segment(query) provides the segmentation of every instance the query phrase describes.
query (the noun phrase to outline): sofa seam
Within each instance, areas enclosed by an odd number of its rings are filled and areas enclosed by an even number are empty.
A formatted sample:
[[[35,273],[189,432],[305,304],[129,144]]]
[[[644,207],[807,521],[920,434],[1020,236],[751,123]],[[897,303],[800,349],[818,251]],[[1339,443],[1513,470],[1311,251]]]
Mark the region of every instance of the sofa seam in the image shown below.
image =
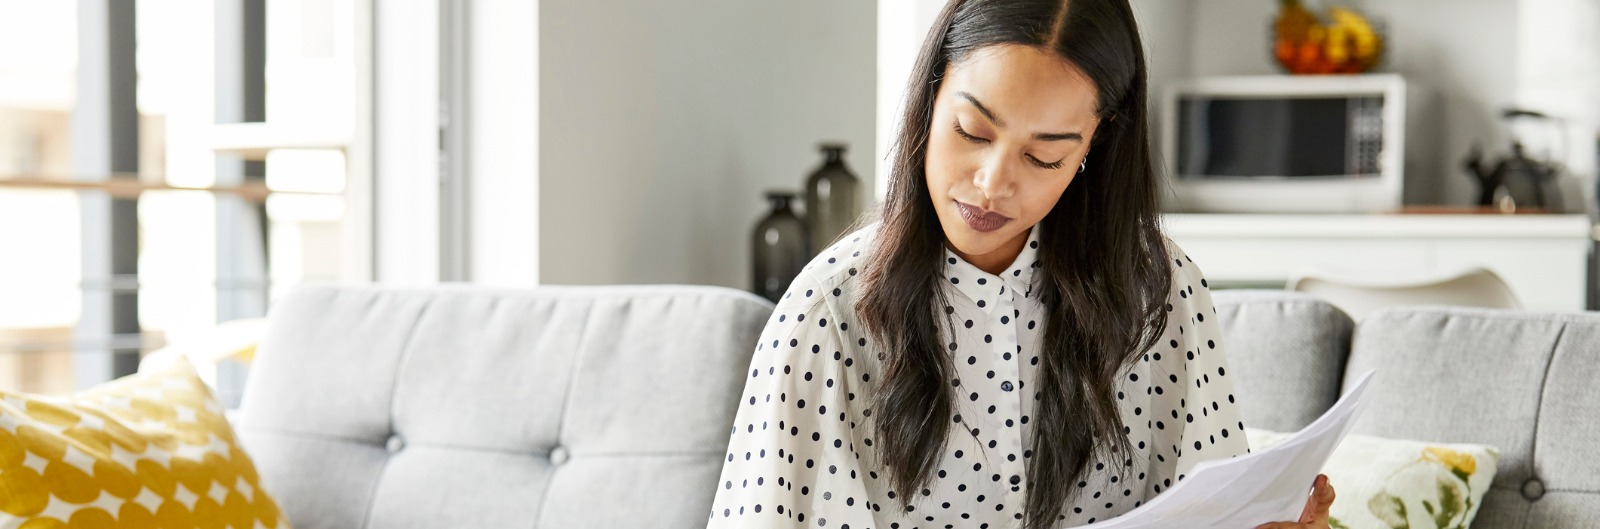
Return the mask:
[[[299,437],[331,442],[339,442],[380,448],[379,444],[367,439],[314,432],[275,429],[269,428],[235,428],[235,432],[248,431],[283,437]],[[569,452],[571,457],[596,458],[627,457],[671,457],[722,456],[723,452],[709,451],[647,451],[625,452],[599,452],[587,453],[581,452]],[[467,445],[463,444],[423,442],[417,443],[407,442],[407,448],[430,448],[485,452],[523,456],[548,457],[549,453],[532,450],[521,450]]]
[[[428,312],[434,305],[433,300],[429,299],[424,302],[408,331],[405,339],[401,344],[399,356],[391,385],[390,396],[391,401],[388,417],[388,432],[390,436],[396,435],[395,427],[398,410],[398,390],[403,370],[410,356],[409,350],[421,322]],[[375,477],[373,485],[368,495],[365,512],[361,526],[364,529],[370,528],[373,515],[377,492],[381,486],[383,478],[392,459],[392,455],[385,458]]]
[[[1540,386],[1539,398],[1536,405],[1534,430],[1530,440],[1530,447],[1528,465],[1528,474],[1531,479],[1539,479],[1537,472],[1537,460],[1539,435],[1543,420],[1543,406],[1548,388],[1548,380],[1560,350],[1560,345],[1564,337],[1568,325],[1563,322],[1551,347],[1551,354],[1546,364]]]
[[[236,433],[243,432],[263,433],[276,436],[312,438],[319,440],[337,442],[346,442],[354,444],[377,445],[378,443],[371,440],[358,437],[318,432],[269,427],[250,427],[236,426],[233,428]]]
[[[638,452],[634,453],[624,452],[571,453],[569,457],[574,458],[596,459],[601,458],[612,459],[654,457],[711,457],[720,459],[724,452],[701,452],[675,451],[673,452]]]
[[[1433,316],[1484,321],[1512,321],[1528,323],[1537,323],[1558,322],[1565,326],[1571,323],[1590,323],[1597,321],[1585,313],[1537,312],[1527,309],[1483,309],[1485,308],[1442,305],[1413,305],[1409,306],[1386,307],[1370,313],[1364,320],[1370,320],[1374,316],[1392,316],[1396,315],[1417,316]],[[1487,310],[1496,312],[1479,312]]]
[[[586,348],[595,315],[597,303],[592,300],[587,309],[577,342],[574,348],[575,353],[573,363],[569,371],[569,377],[563,395],[565,399],[556,423],[556,430],[553,436],[555,447],[564,447],[562,437],[565,430],[565,423],[569,414],[570,408],[575,400],[572,394],[584,360],[587,353]],[[540,526],[550,499],[551,494],[546,494],[540,499],[538,509],[533,517],[535,528]],[[636,298],[623,298],[629,303]]]
[[[753,294],[732,288],[709,285],[677,284],[662,284],[658,285],[584,285],[583,288],[595,288],[614,289],[614,292],[578,292],[575,285],[553,285],[544,287],[536,294],[513,291],[502,291],[495,289],[480,291],[475,286],[445,285],[434,287],[397,287],[391,291],[382,286],[358,285],[347,286],[333,285],[309,285],[305,288],[324,288],[330,290],[354,290],[360,292],[385,292],[392,295],[413,298],[428,298],[442,294],[475,294],[482,293],[501,298],[538,299],[597,299],[602,300],[677,297],[688,295],[699,297],[712,296],[738,300],[742,302],[760,304],[771,302]],[[645,290],[623,290],[619,286]]]

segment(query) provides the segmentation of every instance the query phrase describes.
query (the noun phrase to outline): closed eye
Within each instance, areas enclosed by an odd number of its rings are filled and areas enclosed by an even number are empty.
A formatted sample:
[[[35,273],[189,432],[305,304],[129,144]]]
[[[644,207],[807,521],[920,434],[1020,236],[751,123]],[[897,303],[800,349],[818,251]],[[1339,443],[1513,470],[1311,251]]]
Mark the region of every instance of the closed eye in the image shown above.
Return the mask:
[[[970,142],[979,144],[988,142],[988,139],[975,137],[966,132],[960,125],[959,120],[953,122],[954,130],[960,137]],[[1058,169],[1062,167],[1063,162],[1059,161],[1051,163],[1046,163],[1039,160],[1031,155],[1026,155],[1034,164],[1042,168],[1049,169]]]
[[[957,134],[967,140],[974,143],[985,143],[990,140],[975,137],[967,133],[960,125],[959,121],[954,121],[954,129]]]

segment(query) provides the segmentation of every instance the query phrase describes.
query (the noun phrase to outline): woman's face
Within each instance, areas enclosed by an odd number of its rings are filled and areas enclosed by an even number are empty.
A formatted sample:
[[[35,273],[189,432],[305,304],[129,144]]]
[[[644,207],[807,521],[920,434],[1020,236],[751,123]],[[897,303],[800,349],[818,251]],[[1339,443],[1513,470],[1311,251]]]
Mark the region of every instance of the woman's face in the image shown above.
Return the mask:
[[[1005,44],[980,48],[946,71],[935,100],[926,156],[926,183],[948,244],[958,255],[991,272],[1008,266],[1026,241],[1028,231],[1050,211],[1076,175],[1098,124],[1095,84],[1073,64],[1035,47]]]

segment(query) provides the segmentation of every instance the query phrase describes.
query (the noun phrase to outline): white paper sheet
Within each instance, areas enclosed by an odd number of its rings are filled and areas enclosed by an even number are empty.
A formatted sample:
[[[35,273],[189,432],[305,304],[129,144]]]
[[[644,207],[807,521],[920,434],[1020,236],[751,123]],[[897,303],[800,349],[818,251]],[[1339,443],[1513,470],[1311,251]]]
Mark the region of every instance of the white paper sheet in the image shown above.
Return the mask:
[[[1085,529],[1167,529],[1178,527],[1189,529],[1250,529],[1269,522],[1296,522],[1306,503],[1314,481],[1336,446],[1342,441],[1366,406],[1363,394],[1375,370],[1369,370],[1358,377],[1356,384],[1319,418],[1301,430],[1267,448],[1227,459],[1206,461],[1195,466],[1182,480],[1147,503],[1118,517],[1081,527]]]

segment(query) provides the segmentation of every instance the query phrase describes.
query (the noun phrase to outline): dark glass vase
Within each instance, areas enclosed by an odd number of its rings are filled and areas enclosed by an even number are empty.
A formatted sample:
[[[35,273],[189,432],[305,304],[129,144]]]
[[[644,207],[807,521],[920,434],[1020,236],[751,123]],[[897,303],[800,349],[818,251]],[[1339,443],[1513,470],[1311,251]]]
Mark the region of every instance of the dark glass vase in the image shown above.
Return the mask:
[[[860,180],[844,165],[843,154],[847,147],[843,144],[825,143],[820,146],[825,156],[825,164],[810,175],[806,184],[806,222],[813,248],[819,251],[842,235],[862,212],[860,193]]]
[[[752,233],[752,291],[776,303],[811,257],[811,253],[806,225],[794,212],[791,205],[797,193],[784,191],[769,191],[766,195],[771,209],[756,225]]]

